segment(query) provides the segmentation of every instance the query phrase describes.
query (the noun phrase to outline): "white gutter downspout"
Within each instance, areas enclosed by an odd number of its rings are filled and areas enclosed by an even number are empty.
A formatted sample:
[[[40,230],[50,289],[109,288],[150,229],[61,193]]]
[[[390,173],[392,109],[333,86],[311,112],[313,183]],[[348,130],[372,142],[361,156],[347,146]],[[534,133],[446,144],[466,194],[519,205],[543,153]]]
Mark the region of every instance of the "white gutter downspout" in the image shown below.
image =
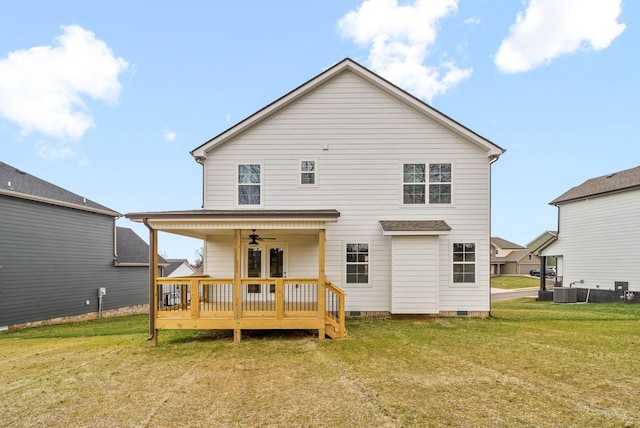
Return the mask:
[[[499,159],[499,155],[489,155],[489,190],[490,188],[489,195],[489,247],[487,247],[491,249],[491,228],[492,220],[491,216],[492,208],[491,210],[492,200],[492,171],[491,167],[493,163],[494,163]],[[491,292],[491,275],[490,273],[489,284],[489,317],[492,317],[491,310],[492,303]],[[490,249],[489,260],[489,264],[491,267],[491,251]]]

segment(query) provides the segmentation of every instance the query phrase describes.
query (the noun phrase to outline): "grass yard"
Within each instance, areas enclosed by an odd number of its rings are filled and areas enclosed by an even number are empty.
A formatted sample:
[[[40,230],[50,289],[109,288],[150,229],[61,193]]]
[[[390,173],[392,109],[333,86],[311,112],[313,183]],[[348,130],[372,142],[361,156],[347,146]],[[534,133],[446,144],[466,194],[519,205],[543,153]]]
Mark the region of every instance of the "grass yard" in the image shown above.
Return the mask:
[[[622,304],[564,305],[521,299],[494,304],[491,319],[456,318],[432,320],[348,319],[348,339],[317,341],[313,332],[246,332],[242,343],[234,345],[230,332],[161,331],[157,348],[147,345],[146,317],[136,316],[30,329],[0,334],[0,427],[202,427],[295,426],[359,427],[434,426],[467,427],[640,427],[640,305]]]
[[[527,276],[498,276],[491,278],[491,288],[510,289],[515,289],[533,287],[540,287],[540,279],[538,278]],[[554,279],[546,279],[547,283],[547,287],[553,287]]]

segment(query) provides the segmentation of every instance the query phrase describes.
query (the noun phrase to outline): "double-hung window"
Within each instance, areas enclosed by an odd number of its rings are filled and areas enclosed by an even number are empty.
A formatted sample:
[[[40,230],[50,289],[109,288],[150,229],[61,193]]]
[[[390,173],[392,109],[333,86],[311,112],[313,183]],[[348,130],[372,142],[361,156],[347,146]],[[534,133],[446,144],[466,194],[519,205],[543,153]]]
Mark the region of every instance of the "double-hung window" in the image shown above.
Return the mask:
[[[453,283],[475,283],[476,269],[476,247],[475,243],[453,243]]]
[[[435,163],[431,164],[419,163],[408,163],[403,165],[403,204],[407,205],[416,204],[451,204],[452,196],[452,190],[451,186],[452,180],[452,167],[450,163]]]
[[[305,185],[316,185],[316,162],[313,160],[301,160],[300,163],[300,184]]]
[[[425,204],[425,184],[426,180],[425,169],[425,164],[403,164],[403,204]]]
[[[452,172],[450,163],[440,163],[436,164],[429,164],[429,204],[451,204],[451,188]]]
[[[369,280],[369,243],[346,243],[346,284],[368,284]]]
[[[237,184],[238,182],[238,205],[261,205],[261,164],[240,164],[238,167]]]

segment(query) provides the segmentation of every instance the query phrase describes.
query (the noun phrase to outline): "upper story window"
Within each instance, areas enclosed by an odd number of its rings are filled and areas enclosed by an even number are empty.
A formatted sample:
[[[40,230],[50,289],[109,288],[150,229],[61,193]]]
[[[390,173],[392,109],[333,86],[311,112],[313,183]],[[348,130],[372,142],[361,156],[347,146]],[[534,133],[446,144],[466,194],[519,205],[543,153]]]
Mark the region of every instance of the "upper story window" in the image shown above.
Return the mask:
[[[427,204],[427,185],[428,187],[428,204],[451,204],[451,197],[452,167],[450,163],[436,163],[432,164],[418,163],[403,164],[403,204]]]
[[[476,247],[475,243],[453,243],[453,283],[475,283]]]
[[[300,184],[305,185],[316,185],[316,162],[313,160],[302,160],[300,163]]]
[[[237,179],[238,185],[238,205],[261,205],[261,164],[240,164],[238,167],[238,175]]]
[[[403,204],[425,204],[425,164],[403,164]]]
[[[429,164],[429,204],[451,204],[451,191],[452,171],[450,163],[441,163],[437,164]]]

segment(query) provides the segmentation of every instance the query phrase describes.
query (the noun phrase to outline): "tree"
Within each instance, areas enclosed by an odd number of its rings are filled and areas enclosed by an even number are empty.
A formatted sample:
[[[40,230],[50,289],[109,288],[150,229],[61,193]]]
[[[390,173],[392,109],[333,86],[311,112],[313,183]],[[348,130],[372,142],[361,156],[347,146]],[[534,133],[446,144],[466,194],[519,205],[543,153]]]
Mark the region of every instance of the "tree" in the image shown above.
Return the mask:
[[[203,264],[204,255],[204,251],[203,247],[202,247],[197,250],[194,253],[196,257],[195,262],[191,265],[195,268],[200,268]]]

